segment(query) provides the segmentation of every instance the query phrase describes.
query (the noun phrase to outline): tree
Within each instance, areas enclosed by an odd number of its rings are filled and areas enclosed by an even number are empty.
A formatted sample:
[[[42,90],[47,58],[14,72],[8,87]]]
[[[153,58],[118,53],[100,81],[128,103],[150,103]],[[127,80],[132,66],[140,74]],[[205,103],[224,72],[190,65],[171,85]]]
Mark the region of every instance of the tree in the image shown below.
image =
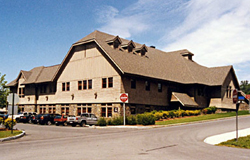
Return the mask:
[[[7,88],[6,87],[7,81],[5,81],[5,76],[6,76],[5,74],[1,76],[1,72],[0,74],[0,108],[6,107],[7,101],[7,97],[9,93],[9,89]]]
[[[246,79],[245,81],[241,81],[240,88],[245,94],[250,94],[250,85]]]

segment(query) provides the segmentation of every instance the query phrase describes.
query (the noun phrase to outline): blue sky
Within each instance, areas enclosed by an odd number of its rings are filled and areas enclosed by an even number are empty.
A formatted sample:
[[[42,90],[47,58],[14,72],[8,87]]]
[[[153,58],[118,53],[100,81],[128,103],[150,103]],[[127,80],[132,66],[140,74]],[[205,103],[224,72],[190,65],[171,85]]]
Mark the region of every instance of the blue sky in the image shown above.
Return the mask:
[[[210,67],[229,65],[233,65],[239,80],[250,80],[250,1],[248,0],[151,0],[128,0],[124,1],[114,0],[73,0],[41,0],[37,1],[31,0],[26,0],[22,1],[16,0],[0,0],[0,55],[1,59],[0,72],[6,75],[6,80],[9,82],[15,79],[21,70],[30,70],[35,67],[40,66],[48,66],[60,64],[68,51],[72,44],[95,30],[98,30],[122,37],[148,46],[153,45],[160,49],[167,51],[186,49],[194,53],[194,60],[198,63],[205,66]]]

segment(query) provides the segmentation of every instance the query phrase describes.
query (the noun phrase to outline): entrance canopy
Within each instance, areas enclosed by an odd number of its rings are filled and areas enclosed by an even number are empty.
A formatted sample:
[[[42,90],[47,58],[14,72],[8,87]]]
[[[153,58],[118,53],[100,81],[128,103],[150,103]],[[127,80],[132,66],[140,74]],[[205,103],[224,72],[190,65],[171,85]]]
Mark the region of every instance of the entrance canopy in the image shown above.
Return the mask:
[[[173,92],[172,95],[171,102],[179,102],[185,107],[198,107],[198,104],[189,96],[185,93],[183,93]]]

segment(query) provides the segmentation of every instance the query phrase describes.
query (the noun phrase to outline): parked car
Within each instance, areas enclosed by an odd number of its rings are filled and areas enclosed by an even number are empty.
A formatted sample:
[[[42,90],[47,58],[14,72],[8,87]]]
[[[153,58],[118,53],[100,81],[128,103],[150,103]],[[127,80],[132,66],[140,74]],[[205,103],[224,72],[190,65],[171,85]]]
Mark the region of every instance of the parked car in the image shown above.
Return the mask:
[[[40,117],[39,122],[39,124],[45,124],[49,125],[54,124],[54,118],[60,114],[44,114]]]
[[[0,114],[0,117],[4,118],[2,119],[4,120],[8,118],[8,114]]]
[[[54,120],[54,121],[57,126],[61,124],[64,126],[67,126],[68,123],[67,120],[68,117],[76,117],[73,115],[59,115],[55,117]]]
[[[23,116],[22,112],[21,114],[15,115],[13,115],[13,119],[14,119],[17,121],[15,122],[19,122],[21,116]],[[10,115],[7,117],[12,119],[12,114],[8,114]]]
[[[68,117],[67,121],[69,121],[67,122],[73,126],[76,126],[78,123],[80,126],[91,125],[96,125],[98,121],[98,119],[94,114],[90,113],[84,113],[79,116],[73,117]]]
[[[36,112],[26,112],[22,114],[24,115],[19,117],[21,118],[20,119],[19,122],[28,123],[32,123],[32,119],[36,114]]]
[[[39,123],[39,120],[42,115],[43,117],[43,114],[38,114],[34,116],[33,116],[31,120],[32,123],[37,124]]]

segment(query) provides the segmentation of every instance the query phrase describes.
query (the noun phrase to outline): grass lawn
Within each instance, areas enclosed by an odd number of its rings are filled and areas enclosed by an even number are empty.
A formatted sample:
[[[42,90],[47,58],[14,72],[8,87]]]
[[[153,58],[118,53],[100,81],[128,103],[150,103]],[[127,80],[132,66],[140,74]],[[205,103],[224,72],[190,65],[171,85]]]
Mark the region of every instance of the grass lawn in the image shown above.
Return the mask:
[[[245,137],[242,137],[238,138],[238,142],[236,142],[236,139],[225,141],[227,142],[223,142],[219,144],[217,145],[219,146],[225,146],[232,147],[243,148],[250,149],[250,135],[249,135]]]
[[[17,130],[13,130],[13,134],[11,134],[11,130],[7,131],[0,131],[0,139],[3,138],[14,136],[15,136],[22,133],[22,131]]]
[[[208,120],[221,118],[230,117],[236,116],[236,112],[230,112],[228,113],[221,113],[205,115],[201,115],[192,117],[187,117],[175,119],[171,119],[162,121],[158,121],[157,120],[156,125],[167,125],[181,123],[195,122],[198,121]],[[238,115],[249,115],[249,111],[240,111],[239,110]]]

